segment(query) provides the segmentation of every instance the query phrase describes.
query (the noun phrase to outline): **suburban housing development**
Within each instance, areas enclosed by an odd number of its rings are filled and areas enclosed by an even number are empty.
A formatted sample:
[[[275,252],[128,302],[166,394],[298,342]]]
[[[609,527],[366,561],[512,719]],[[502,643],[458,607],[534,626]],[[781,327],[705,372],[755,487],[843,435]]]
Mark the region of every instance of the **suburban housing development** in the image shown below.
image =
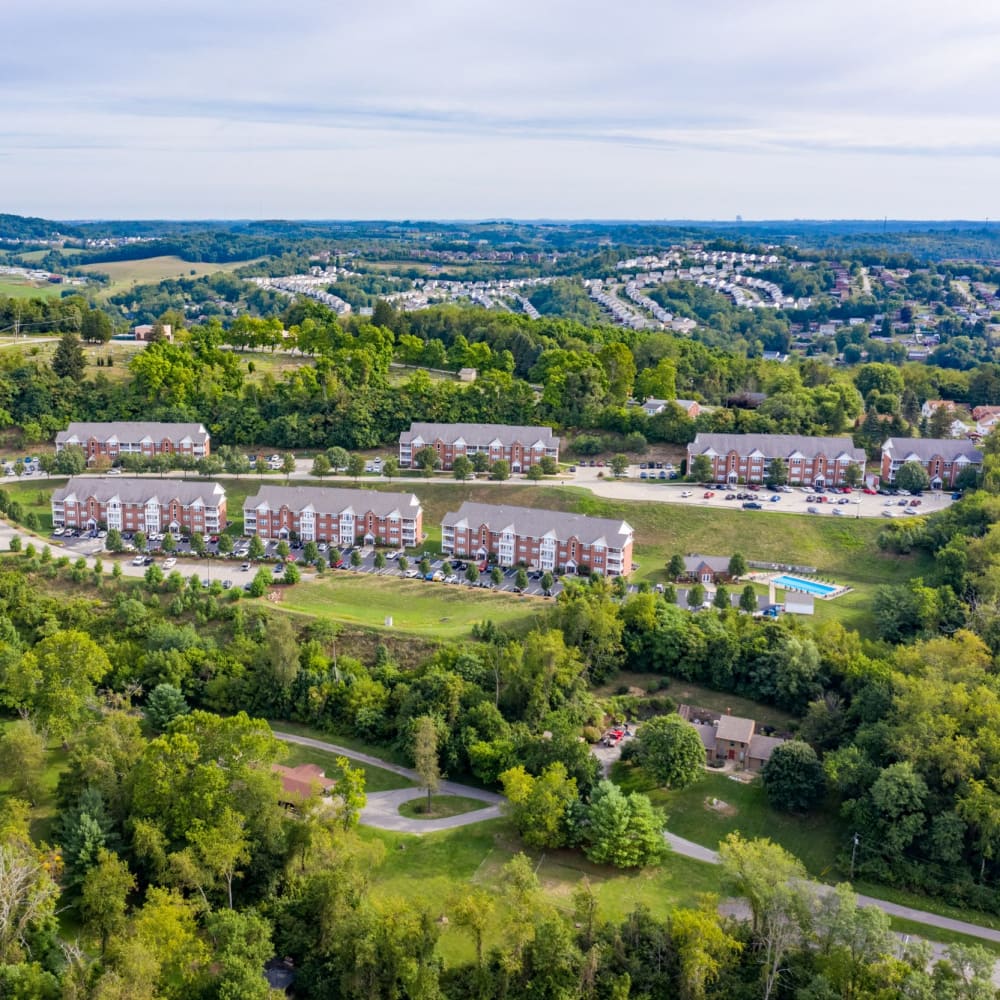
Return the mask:
[[[357,542],[405,547],[419,544],[423,537],[421,504],[417,497],[409,493],[390,493],[369,490],[342,488],[262,486],[256,495],[246,498],[243,509],[245,534],[280,539],[295,535],[304,541],[320,541],[352,546]]]
[[[415,422],[399,436],[399,464],[406,469],[414,464],[416,454],[426,447],[434,448],[443,469],[450,469],[456,457],[463,455],[470,457],[479,453],[487,455],[491,464],[502,459],[509,463],[511,472],[518,473],[540,463],[542,457],[549,456],[558,462],[560,439],[553,435],[551,428],[543,426],[520,426],[468,423],[448,424]]]
[[[787,481],[794,485],[834,486],[843,484],[848,467],[855,465],[863,471],[866,457],[864,450],[854,446],[849,437],[812,437],[799,435],[699,433],[687,448],[689,470],[696,456],[705,455],[711,460],[713,481],[721,483],[761,483],[766,480],[772,459],[783,459],[787,470]]]
[[[113,462],[124,455],[136,454],[148,457],[159,454],[178,454],[201,458],[210,455],[210,436],[203,424],[194,423],[130,422],[72,422],[67,429],[56,434],[55,445],[57,453],[69,445],[78,445],[84,450],[89,465],[103,455]]]
[[[633,528],[623,520],[596,517],[538,509],[465,502],[457,512],[446,513],[442,522],[442,551],[448,554],[484,560],[493,556],[501,566],[511,566],[521,563],[543,571],[590,572],[611,575],[627,575],[632,569]]]
[[[102,526],[128,532],[142,531],[148,534],[170,532],[216,533],[226,526],[226,492],[219,483],[166,479],[81,477],[72,477],[52,495],[51,510],[53,526],[92,529]]]
[[[930,478],[931,488],[953,487],[959,475],[967,469],[980,469],[984,456],[968,440],[901,438],[888,438],[882,446],[881,467],[881,477],[884,482],[893,483],[900,467],[909,462],[915,462],[922,466]]]

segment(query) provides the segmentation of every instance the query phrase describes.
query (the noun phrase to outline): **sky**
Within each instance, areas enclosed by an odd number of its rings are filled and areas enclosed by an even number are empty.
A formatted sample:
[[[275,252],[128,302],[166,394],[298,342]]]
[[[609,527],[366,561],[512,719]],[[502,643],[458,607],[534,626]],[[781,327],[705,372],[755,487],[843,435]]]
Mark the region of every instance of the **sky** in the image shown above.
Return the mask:
[[[496,218],[734,219],[851,218],[979,219],[1000,217],[1000,7],[994,0],[750,0],[617,0],[503,0],[351,0],[85,0],[5,0],[0,53],[0,211],[62,219],[135,218],[477,219]]]

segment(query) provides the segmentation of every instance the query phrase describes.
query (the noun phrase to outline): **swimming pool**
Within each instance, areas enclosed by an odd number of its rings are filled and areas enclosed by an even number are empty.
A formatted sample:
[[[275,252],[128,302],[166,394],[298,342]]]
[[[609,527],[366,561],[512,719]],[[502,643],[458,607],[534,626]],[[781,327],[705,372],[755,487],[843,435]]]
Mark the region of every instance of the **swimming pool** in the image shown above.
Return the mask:
[[[838,587],[802,579],[786,575],[782,575],[772,579],[775,585],[783,588],[796,590],[817,596],[826,597],[838,591]]]

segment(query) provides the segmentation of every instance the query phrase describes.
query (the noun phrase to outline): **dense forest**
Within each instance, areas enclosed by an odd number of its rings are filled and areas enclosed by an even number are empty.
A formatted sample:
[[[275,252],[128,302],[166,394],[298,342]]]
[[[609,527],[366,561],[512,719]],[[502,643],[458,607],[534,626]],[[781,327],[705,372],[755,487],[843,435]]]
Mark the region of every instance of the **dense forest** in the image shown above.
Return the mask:
[[[348,732],[416,761],[427,737],[440,772],[505,789],[511,821],[528,847],[582,851],[596,863],[629,868],[658,863],[664,819],[644,798],[603,780],[587,744],[607,716],[651,717],[628,754],[628,765],[688,781],[673,746],[681,730],[692,735],[700,771],[700,740],[674,716],[669,697],[596,699],[591,687],[626,667],[662,672],[793,709],[804,718],[785,770],[763,778],[786,808],[822,808],[824,787],[863,836],[855,864],[864,877],[943,894],[949,901],[996,911],[995,718],[1000,702],[989,649],[968,631],[897,647],[864,643],[841,628],[755,619],[730,609],[690,615],[651,591],[627,596],[600,579],[569,586],[538,628],[517,637],[484,622],[474,643],[441,647],[404,668],[385,645],[365,659],[352,655],[329,621],[302,622],[175,574],[132,583],[79,568],[33,547],[7,559],[0,574],[1,701],[18,715],[0,738],[0,757],[14,784],[1,809],[0,871],[18,876],[0,884],[6,922],[0,926],[0,988],[13,997],[264,997],[263,964],[275,954],[294,959],[297,995],[305,997],[500,998],[518,993],[545,998],[882,996],[987,997],[991,962],[985,953],[960,947],[934,967],[922,946],[899,947],[877,910],[859,909],[849,889],[816,895],[797,861],[775,844],[731,838],[722,845],[722,886],[747,902],[749,921],[721,918],[712,899],[659,920],[640,908],[621,920],[604,919],[586,880],[573,893],[571,913],[552,908],[523,854],[504,867],[495,892],[473,887],[445,911],[476,943],[474,962],[445,965],[436,954],[441,915],[377,887],[383,846],[356,831],[365,796],[363,774],[343,760],[333,800],[283,809],[271,765],[280,747],[260,717],[291,718],[334,732]],[[38,796],[46,743],[64,744],[69,759],[58,786],[59,816],[44,842],[29,834],[30,803]],[[67,947],[54,915],[69,908],[84,936]]]

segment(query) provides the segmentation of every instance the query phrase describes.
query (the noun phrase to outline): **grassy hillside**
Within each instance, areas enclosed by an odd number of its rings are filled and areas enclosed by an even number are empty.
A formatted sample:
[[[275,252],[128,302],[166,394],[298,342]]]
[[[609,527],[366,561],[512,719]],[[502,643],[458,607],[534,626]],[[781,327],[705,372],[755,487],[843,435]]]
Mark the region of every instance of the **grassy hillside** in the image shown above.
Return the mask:
[[[83,273],[95,272],[110,275],[111,281],[100,294],[104,298],[120,292],[128,286],[139,284],[154,284],[165,279],[185,277],[198,277],[222,271],[232,271],[251,262],[243,261],[220,263],[189,262],[175,256],[160,256],[136,260],[117,261],[79,265]]]
[[[368,476],[357,485],[379,490],[416,492],[423,504],[428,550],[439,550],[441,518],[466,500],[539,507],[628,520],[637,533],[635,580],[666,581],[665,565],[673,552],[727,555],[739,550],[747,559],[816,566],[820,575],[852,588],[852,592],[830,601],[816,601],[816,620],[836,620],[871,636],[875,625],[870,609],[876,587],[930,572],[930,562],[923,556],[891,556],[878,551],[876,540],[883,523],[876,519],[825,519],[799,515],[697,507],[652,502],[616,501],[596,497],[578,486],[442,482],[409,484],[406,480],[387,481]],[[363,580],[337,575],[313,588],[293,590],[285,601],[287,608],[312,614],[328,614],[359,625],[380,627],[386,614],[393,614],[397,628],[417,634],[464,634],[471,623],[487,617],[508,622],[534,614],[537,603],[457,588],[433,599],[413,583],[403,592],[399,582],[369,578]],[[57,480],[11,484],[6,489],[46,526],[50,523],[48,497]],[[261,479],[252,475],[240,479],[222,478],[228,494],[229,516],[241,530],[243,501],[257,490]],[[355,487],[355,482],[342,477],[323,480],[326,486]],[[268,476],[266,482],[281,483],[281,476]]]

